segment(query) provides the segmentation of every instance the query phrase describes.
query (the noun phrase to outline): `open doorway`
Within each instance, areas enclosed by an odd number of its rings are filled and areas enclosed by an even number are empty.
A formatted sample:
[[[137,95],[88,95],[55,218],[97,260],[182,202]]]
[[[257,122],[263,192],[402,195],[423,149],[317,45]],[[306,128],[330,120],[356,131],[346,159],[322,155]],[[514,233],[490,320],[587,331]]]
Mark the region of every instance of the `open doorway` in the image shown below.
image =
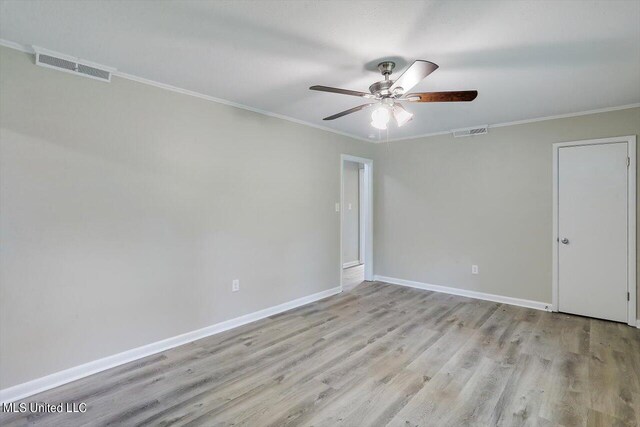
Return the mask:
[[[346,155],[341,156],[341,239],[340,261],[341,285],[344,291],[352,290],[366,280],[372,280],[373,273],[372,262],[372,241],[371,237],[372,227],[371,217],[372,205],[372,160]]]

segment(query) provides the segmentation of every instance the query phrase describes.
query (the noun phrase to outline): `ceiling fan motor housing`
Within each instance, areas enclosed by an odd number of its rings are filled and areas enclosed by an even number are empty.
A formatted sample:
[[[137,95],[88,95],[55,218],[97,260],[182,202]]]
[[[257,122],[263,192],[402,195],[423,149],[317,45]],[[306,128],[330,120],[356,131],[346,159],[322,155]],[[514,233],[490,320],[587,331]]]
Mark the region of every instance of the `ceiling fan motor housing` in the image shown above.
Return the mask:
[[[377,82],[371,85],[369,89],[371,93],[378,96],[387,97],[391,95],[390,87],[395,83],[389,79],[389,75],[392,74],[395,64],[393,61],[384,61],[378,64],[378,68],[382,75],[384,76],[385,80]]]
[[[370,86],[369,89],[372,94],[383,96],[387,96],[391,95],[390,88],[393,84],[393,81],[389,80],[384,80],[375,83]]]

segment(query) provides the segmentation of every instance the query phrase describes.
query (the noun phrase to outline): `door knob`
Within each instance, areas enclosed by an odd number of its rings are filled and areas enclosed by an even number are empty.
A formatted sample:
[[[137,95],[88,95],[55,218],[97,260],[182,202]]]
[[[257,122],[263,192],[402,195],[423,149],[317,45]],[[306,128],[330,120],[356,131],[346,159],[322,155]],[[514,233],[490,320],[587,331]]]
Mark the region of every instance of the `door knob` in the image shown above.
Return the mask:
[[[565,245],[569,243],[569,240],[567,238],[563,238],[561,241],[561,243],[565,244]]]

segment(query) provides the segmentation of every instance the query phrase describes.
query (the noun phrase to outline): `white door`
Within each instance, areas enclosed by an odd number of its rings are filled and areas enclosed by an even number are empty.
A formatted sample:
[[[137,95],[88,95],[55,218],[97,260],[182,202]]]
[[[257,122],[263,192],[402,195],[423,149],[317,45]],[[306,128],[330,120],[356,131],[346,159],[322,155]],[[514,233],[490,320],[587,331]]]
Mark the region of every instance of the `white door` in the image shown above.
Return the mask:
[[[627,322],[627,181],[627,166],[628,148],[626,142],[560,147],[558,153],[558,267],[559,311],[622,322]]]

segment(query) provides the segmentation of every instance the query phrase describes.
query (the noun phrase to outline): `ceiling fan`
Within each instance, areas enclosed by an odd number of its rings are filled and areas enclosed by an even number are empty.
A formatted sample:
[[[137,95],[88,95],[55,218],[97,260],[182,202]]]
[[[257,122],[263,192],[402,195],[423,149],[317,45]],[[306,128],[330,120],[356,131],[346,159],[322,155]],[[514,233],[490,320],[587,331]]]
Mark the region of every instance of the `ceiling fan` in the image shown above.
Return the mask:
[[[324,118],[323,120],[333,120],[355,112],[370,108],[376,107],[371,116],[371,126],[382,130],[386,129],[392,115],[399,127],[404,125],[413,118],[413,114],[409,112],[402,106],[401,102],[464,102],[473,101],[477,96],[477,91],[426,92],[422,93],[407,93],[417,84],[437,69],[438,65],[428,61],[417,60],[396,80],[389,80],[396,63],[390,61],[385,61],[378,64],[378,68],[385,79],[369,86],[369,93],[318,85],[308,88],[313,90],[362,97],[373,101]]]

